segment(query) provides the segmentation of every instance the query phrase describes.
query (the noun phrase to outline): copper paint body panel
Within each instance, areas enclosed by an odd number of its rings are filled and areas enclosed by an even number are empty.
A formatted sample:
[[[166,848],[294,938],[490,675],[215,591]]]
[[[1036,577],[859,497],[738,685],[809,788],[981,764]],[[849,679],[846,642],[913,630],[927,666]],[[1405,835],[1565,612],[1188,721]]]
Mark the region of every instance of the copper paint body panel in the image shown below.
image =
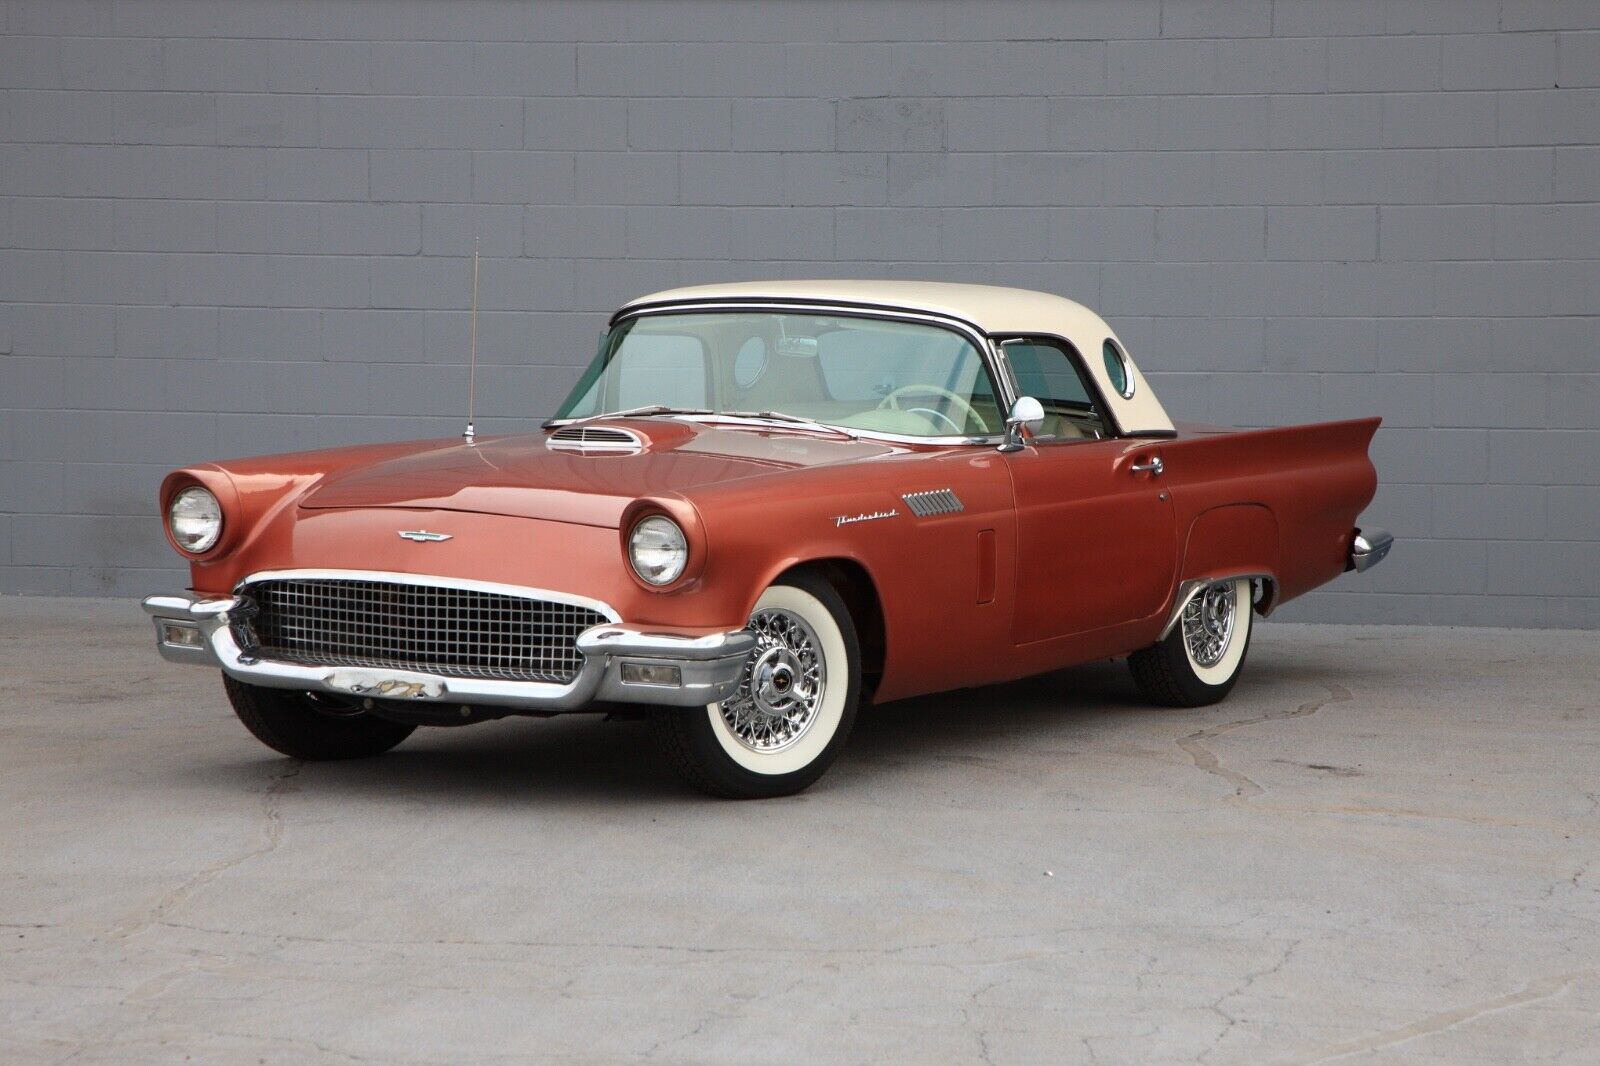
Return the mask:
[[[1274,575],[1282,601],[1326,583],[1345,569],[1355,519],[1373,496],[1377,478],[1366,453],[1377,419],[1257,431],[1218,431],[1184,426],[1176,439],[1122,439],[1043,445],[1007,456],[981,445],[929,446],[857,441],[807,431],[723,429],[670,419],[619,420],[646,442],[637,454],[605,455],[550,450],[543,433],[464,444],[440,440],[378,445],[205,464],[173,473],[162,486],[162,508],[185,484],[203,483],[224,508],[225,529],[215,549],[191,563],[194,590],[224,595],[251,572],[302,568],[378,570],[499,582],[569,593],[606,602],[627,622],[686,632],[738,629],[765,587],[793,565],[822,559],[849,559],[866,570],[882,606],[886,649],[879,701],[1012,678],[1137,649],[1155,639],[1181,579],[1233,568]],[[690,538],[691,562],[685,577],[667,592],[649,590],[633,577],[622,552],[626,528],[650,510],[672,514]],[[949,488],[964,505],[958,513],[915,517],[902,495]],[[1131,472],[1129,466],[1158,454],[1165,465],[1160,477]],[[449,533],[447,542],[402,540],[398,530]],[[837,516],[894,514],[840,525]]]

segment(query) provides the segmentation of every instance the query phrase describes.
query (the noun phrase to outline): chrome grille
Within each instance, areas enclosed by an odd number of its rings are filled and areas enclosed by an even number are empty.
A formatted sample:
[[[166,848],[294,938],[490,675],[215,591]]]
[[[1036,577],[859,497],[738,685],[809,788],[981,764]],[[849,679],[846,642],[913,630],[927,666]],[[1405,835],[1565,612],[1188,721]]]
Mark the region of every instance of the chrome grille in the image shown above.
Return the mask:
[[[584,661],[575,640],[584,629],[611,621],[603,613],[581,606],[515,595],[446,586],[347,578],[266,579],[249,585],[241,593],[255,605],[255,613],[236,626],[241,645],[260,658],[301,664],[397,668],[453,677],[564,683],[574,681]]]

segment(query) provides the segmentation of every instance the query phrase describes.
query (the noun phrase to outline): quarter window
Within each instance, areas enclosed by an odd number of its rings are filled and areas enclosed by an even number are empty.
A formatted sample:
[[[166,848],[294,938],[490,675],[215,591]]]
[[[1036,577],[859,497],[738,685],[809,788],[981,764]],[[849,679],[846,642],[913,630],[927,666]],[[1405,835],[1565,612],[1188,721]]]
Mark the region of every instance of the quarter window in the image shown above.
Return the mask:
[[[1129,374],[1125,357],[1115,343],[1108,339],[1103,344],[1103,361],[1108,376],[1115,390],[1125,398],[1132,398],[1134,391],[1134,386]]]

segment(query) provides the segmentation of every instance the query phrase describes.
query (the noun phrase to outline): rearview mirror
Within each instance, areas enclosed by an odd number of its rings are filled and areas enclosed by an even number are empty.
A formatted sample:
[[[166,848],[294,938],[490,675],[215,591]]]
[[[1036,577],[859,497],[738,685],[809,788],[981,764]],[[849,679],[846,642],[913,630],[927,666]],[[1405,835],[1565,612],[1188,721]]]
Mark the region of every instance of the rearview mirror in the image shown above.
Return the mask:
[[[1005,421],[1005,433],[1003,441],[999,448],[1000,452],[1014,452],[1022,449],[1022,429],[1026,428],[1030,433],[1037,433],[1043,424],[1045,412],[1040,401],[1030,396],[1024,396],[1017,399]]]

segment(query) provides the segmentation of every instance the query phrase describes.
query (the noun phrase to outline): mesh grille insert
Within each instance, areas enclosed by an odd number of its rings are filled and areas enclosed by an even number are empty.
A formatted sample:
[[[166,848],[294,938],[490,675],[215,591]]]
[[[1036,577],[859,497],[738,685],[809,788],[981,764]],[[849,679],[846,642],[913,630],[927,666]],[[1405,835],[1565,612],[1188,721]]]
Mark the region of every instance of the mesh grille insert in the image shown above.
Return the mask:
[[[265,659],[303,664],[399,668],[452,677],[570,683],[584,664],[575,642],[580,632],[610,619],[587,607],[494,592],[366,579],[300,578],[265,580],[249,585],[242,593],[256,604],[256,614],[239,624],[241,644]]]

